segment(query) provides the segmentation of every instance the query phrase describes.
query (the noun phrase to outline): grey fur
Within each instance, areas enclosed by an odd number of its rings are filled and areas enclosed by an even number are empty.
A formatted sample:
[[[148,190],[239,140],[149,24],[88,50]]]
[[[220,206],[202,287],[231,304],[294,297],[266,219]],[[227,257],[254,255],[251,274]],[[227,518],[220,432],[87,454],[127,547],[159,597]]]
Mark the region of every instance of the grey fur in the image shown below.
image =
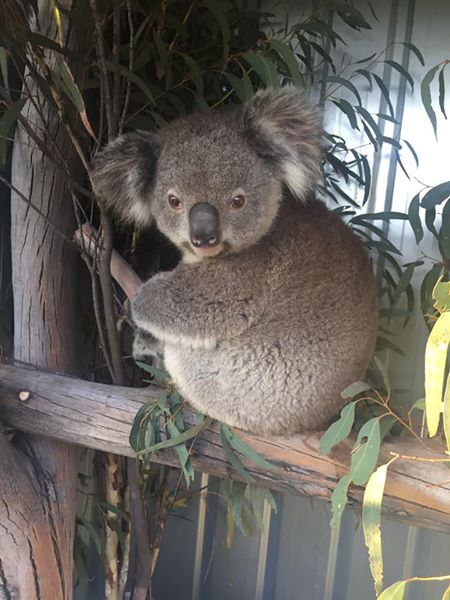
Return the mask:
[[[278,91],[268,90],[258,93],[241,111],[194,116],[177,120],[154,137],[157,147],[155,176],[145,194],[135,196],[140,210],[132,209],[134,194],[120,178],[124,160],[138,174],[147,159],[128,147],[136,139],[126,135],[100,157],[100,178],[94,170],[95,189],[102,190],[104,200],[125,221],[148,206],[148,217],[139,220],[155,219],[159,229],[180,248],[185,258],[172,272],[158,274],[141,286],[132,302],[132,313],[137,326],[163,343],[166,367],[183,396],[198,410],[228,424],[261,434],[287,435],[299,431],[323,428],[342,408],[341,390],[363,376],[372,356],[377,330],[377,293],[371,267],[361,243],[341,220],[312,195],[318,172],[319,136],[318,114],[297,91],[289,87]],[[189,210],[198,202],[208,202],[218,210],[221,227],[221,242],[213,251],[195,249],[189,241]],[[247,203],[239,210],[232,209],[229,202],[235,194],[244,194]],[[169,192],[184,201],[181,210],[175,210],[166,203]],[[120,207],[117,189],[123,190],[124,205]],[[116,173],[114,181],[108,182],[105,172]],[[121,148],[127,148],[126,156],[121,156]],[[132,185],[142,189],[139,179]]]

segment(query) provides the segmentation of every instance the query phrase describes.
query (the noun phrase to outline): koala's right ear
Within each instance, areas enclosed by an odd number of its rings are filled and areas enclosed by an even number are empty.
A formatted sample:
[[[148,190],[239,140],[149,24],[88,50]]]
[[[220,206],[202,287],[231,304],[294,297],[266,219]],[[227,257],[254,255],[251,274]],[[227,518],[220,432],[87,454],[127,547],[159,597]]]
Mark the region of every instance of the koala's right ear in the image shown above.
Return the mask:
[[[157,135],[146,132],[136,132],[122,135],[110,143],[100,151],[93,163],[91,178],[94,191],[100,203],[107,208],[123,223],[135,223],[139,225],[149,225],[152,220],[151,208],[153,187],[157,168],[157,164],[161,149],[161,144]]]

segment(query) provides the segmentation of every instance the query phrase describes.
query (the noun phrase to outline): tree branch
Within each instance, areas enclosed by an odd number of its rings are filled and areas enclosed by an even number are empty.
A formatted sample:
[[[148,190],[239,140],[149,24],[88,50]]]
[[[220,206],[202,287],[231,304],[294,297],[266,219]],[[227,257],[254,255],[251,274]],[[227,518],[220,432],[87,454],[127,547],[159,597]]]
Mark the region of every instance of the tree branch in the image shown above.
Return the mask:
[[[160,397],[161,389],[151,386],[144,388],[131,388],[94,383],[50,373],[0,364],[0,412],[4,423],[9,426],[89,447],[134,457],[128,439],[135,414],[144,402]],[[436,444],[436,453],[421,448],[412,440],[401,437],[383,444],[380,461],[385,463],[395,454],[414,456],[417,460],[402,460],[401,456],[390,466],[383,505],[385,514],[414,525],[450,532],[450,514],[448,469],[440,462],[421,462],[422,459],[442,458],[443,444]],[[262,469],[241,456],[242,461],[257,483],[281,491],[328,500],[338,479],[349,470],[351,441],[341,444],[329,457],[319,456],[320,433],[312,433],[287,439],[279,438],[265,439],[238,432],[241,438],[276,467],[271,470]],[[226,478],[239,478],[230,466],[222,448],[218,426],[214,424],[197,438],[192,451],[192,459],[195,469]],[[155,461],[174,466],[179,465],[176,452],[163,450],[154,457]],[[349,493],[349,506],[359,506],[362,500],[363,488],[352,486]],[[195,412],[186,410],[185,421],[192,426],[198,421]],[[20,400],[19,393],[26,390],[30,392],[29,400]]]

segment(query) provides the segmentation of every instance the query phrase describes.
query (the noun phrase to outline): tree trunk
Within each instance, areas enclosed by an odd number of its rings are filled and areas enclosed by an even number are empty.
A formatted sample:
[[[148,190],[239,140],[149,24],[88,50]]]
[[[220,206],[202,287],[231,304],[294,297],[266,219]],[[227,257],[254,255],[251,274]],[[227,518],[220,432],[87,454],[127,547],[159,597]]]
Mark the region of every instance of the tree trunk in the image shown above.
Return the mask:
[[[45,600],[72,598],[73,547],[76,499],[77,448],[70,444],[32,435],[16,435],[11,444],[0,433],[0,599]],[[75,253],[48,222],[16,195],[12,193],[11,220],[12,276],[14,300],[14,354],[16,360],[62,372],[77,373]],[[70,238],[74,228],[72,218],[73,210],[64,175],[41,151],[20,126],[16,132],[12,162],[11,183],[62,232]],[[73,174],[78,170],[78,161],[57,117],[33,86],[31,92],[36,95],[43,110],[47,129],[45,142],[51,147],[52,139],[60,149]],[[53,39],[57,35],[51,1],[42,0],[39,4],[39,32]],[[37,125],[36,130],[41,136],[43,121],[29,102],[22,113],[29,123]],[[68,30],[65,34],[70,47],[74,32]],[[30,77],[27,83],[34,86]]]

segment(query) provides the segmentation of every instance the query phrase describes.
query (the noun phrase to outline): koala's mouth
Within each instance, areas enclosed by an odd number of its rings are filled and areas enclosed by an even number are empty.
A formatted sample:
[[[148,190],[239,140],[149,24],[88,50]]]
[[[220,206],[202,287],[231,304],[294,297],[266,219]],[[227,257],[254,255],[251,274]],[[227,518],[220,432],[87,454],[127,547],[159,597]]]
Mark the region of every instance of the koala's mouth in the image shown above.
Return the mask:
[[[198,259],[208,258],[212,258],[224,253],[228,248],[228,244],[225,242],[221,242],[215,246],[209,247],[195,247],[191,244],[185,241],[182,245],[184,250],[188,252],[190,255],[194,256]]]

